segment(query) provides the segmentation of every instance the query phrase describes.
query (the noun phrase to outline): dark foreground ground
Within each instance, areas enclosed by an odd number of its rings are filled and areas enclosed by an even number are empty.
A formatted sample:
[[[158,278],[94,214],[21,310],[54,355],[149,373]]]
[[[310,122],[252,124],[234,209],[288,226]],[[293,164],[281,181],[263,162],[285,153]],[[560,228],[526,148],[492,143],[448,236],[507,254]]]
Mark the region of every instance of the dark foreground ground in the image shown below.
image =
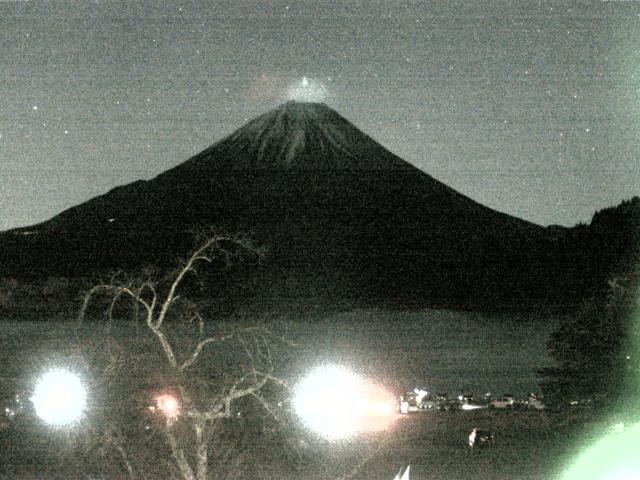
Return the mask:
[[[398,471],[411,465],[411,480],[472,480],[476,479],[513,480],[533,480],[560,479],[583,447],[608,429],[606,422],[593,422],[595,411],[577,411],[551,415],[536,411],[500,411],[476,410],[467,412],[441,412],[400,415],[390,432],[356,439],[349,444],[328,446],[319,449],[319,456],[327,460],[323,464],[292,478],[305,479],[326,479],[351,478],[358,480],[392,480]],[[494,433],[494,441],[483,447],[476,446],[472,451],[468,446],[468,435],[474,426]]]
[[[596,429],[607,428],[602,425],[595,425],[587,420],[594,412],[583,412],[549,416],[544,412],[475,410],[467,412],[440,413],[419,413],[400,417],[383,448],[364,465],[353,478],[389,480],[401,469],[411,464],[411,480],[464,480],[483,479],[538,480],[559,478],[588,436]],[[468,449],[468,436],[473,426],[492,431],[495,439],[487,446]]]
[[[393,427],[387,432],[357,437],[345,443],[307,442],[305,448],[309,457],[315,457],[306,467],[278,464],[264,464],[235,473],[227,471],[219,478],[213,470],[211,478],[241,479],[324,480],[346,478],[374,480],[391,480],[399,470],[411,465],[411,480],[467,480],[480,479],[539,480],[559,478],[588,436],[596,430],[603,431],[607,427],[586,422],[591,413],[579,412],[579,416],[555,415],[550,416],[543,412],[478,410],[467,412],[445,412],[399,415]],[[48,444],[46,437],[32,438],[36,442],[25,446],[24,439],[12,438],[6,430],[2,436],[0,478],[21,480],[40,479],[117,480],[130,478],[117,462],[99,474],[89,474],[90,468],[83,469],[82,455],[91,463],[96,459],[88,452],[76,448],[74,455],[62,448],[63,438]],[[467,444],[467,438],[472,426],[492,431],[495,440],[483,447],[476,446],[472,451]],[[159,480],[176,478],[167,467],[165,477],[152,476]],[[159,457],[159,464],[167,461]],[[143,475],[138,478],[151,478]]]

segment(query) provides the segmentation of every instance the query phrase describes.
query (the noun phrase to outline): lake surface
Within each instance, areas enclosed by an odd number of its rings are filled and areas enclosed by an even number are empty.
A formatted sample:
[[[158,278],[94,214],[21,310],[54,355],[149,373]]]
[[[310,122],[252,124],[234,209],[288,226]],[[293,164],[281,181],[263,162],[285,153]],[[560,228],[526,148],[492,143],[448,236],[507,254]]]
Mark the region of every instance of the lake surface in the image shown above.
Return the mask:
[[[332,315],[315,323],[296,322],[302,350],[298,368],[324,362],[335,362],[377,379],[387,387],[396,391],[421,386],[430,391],[455,393],[470,392],[477,395],[492,392],[494,396],[508,392],[520,396],[539,391],[536,370],[552,363],[545,346],[548,336],[560,325],[560,319],[529,316],[496,316],[463,312],[425,310],[421,311],[361,310]]]
[[[498,395],[508,392],[520,397],[539,390],[536,370],[551,363],[545,344],[551,332],[557,328],[561,320],[557,318],[544,318],[534,315],[495,315],[439,310],[406,311],[374,309],[363,309],[310,317],[291,315],[281,319],[288,327],[288,337],[297,345],[286,350],[282,375],[293,381],[311,368],[323,363],[337,363],[373,379],[395,393],[417,386],[426,387],[429,391],[454,393],[469,392],[479,395],[488,392]],[[74,323],[17,322],[0,321],[0,364],[3,368],[2,378],[33,375],[45,368],[47,363],[72,362],[74,353],[71,340],[78,333]],[[145,331],[140,324],[120,332],[129,338]],[[96,336],[103,330],[96,324]],[[91,335],[91,330],[85,328],[84,335]]]

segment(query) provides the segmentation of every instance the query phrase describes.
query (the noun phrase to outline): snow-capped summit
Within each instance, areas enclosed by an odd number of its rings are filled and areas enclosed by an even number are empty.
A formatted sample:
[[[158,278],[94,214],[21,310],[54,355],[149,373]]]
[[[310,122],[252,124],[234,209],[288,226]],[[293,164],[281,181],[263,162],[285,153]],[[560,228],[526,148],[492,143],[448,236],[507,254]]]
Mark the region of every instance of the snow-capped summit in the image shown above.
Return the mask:
[[[251,121],[226,138],[215,144],[203,153],[213,155],[226,152],[235,152],[227,159],[231,168],[342,170],[362,171],[373,170],[406,169],[408,165],[358,129],[334,110],[323,103],[289,101]]]

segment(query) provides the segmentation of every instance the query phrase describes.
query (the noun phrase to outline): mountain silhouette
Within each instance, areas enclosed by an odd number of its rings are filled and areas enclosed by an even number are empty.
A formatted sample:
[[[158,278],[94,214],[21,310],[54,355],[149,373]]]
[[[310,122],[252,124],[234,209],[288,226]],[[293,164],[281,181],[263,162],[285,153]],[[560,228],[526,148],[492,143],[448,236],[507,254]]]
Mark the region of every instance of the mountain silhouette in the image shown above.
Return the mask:
[[[207,228],[242,235],[268,250],[267,258],[249,274],[261,295],[277,299],[320,296],[330,299],[344,298],[365,303],[392,301],[410,304],[432,304],[470,308],[516,306],[565,298],[573,280],[562,273],[562,259],[549,247],[557,236],[556,232],[480,205],[394,155],[325,104],[289,102],[257,118],[190,159],[148,181],[140,180],[114,189],[35,226],[12,230],[0,235],[5,275],[34,278],[50,275],[79,276],[115,269],[132,269],[144,264],[170,265],[187,252],[193,241],[189,232]]]

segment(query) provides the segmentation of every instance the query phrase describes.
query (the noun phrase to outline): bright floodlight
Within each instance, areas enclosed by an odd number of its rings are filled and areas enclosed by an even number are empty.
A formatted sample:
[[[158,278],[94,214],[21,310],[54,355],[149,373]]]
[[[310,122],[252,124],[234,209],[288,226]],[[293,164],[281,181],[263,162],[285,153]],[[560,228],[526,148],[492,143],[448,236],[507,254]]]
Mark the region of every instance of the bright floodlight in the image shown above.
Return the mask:
[[[310,372],[295,389],[294,406],[296,413],[310,429],[331,440],[346,438],[360,432],[386,429],[393,419],[393,397],[380,387],[339,366],[322,366]]]
[[[46,422],[55,426],[64,426],[75,423],[82,415],[86,406],[87,394],[86,390],[78,376],[64,369],[55,369],[44,374],[39,380],[31,398],[37,415]]]

